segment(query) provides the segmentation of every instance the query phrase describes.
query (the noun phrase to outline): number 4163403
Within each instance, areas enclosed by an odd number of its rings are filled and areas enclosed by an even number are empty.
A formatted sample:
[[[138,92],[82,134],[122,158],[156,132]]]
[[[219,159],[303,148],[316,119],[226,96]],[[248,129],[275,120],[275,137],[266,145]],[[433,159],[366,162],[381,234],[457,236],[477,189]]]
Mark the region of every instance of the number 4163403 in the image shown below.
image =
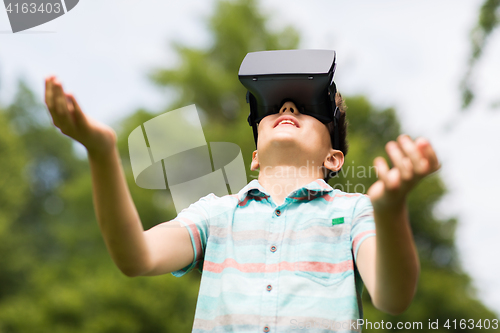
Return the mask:
[[[480,320],[482,319],[477,320],[471,319],[466,320],[466,319],[457,320],[457,319],[452,320],[448,319],[443,326],[448,329],[472,329],[476,328],[483,329],[498,329],[499,325],[499,319],[491,319],[493,320],[488,319]]]
[[[60,13],[62,8],[60,3],[42,3],[38,5],[38,8],[36,3],[23,3],[21,4],[17,3],[12,6],[12,3],[9,3],[5,10],[9,13],[33,13]]]

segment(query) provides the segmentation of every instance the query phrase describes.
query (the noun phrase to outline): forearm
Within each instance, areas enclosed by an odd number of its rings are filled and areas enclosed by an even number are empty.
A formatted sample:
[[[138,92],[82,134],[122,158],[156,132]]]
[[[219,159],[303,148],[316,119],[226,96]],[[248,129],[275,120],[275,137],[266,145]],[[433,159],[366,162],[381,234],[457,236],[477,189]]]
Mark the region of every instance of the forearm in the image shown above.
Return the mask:
[[[116,265],[126,276],[135,276],[142,273],[148,267],[149,255],[143,227],[129,191],[121,164],[118,151],[115,145],[107,152],[93,152],[89,151],[88,155],[93,183],[93,198],[96,217],[107,248]]]
[[[418,256],[414,242],[410,225],[405,201],[389,209],[375,209],[374,214],[377,232],[376,239],[376,275],[375,294],[373,300],[376,307],[392,314],[397,314],[402,312],[408,307],[412,300],[416,290],[420,267]]]
[[[385,159],[378,156],[374,161],[379,179],[370,188],[368,192],[374,208],[374,215],[377,233],[375,239],[359,250],[362,255],[358,259],[360,272],[370,293],[374,305],[381,310],[393,314],[400,314],[410,305],[415,293],[420,270],[420,265],[410,226],[406,204],[406,197],[421,179],[440,168],[437,157],[429,142],[423,138],[419,138],[414,142],[408,135],[400,135],[396,141],[388,142],[385,149],[395,167],[390,169]]]
[[[46,78],[45,100],[55,126],[59,128],[62,133],[82,144],[87,148],[93,184],[93,198],[96,215],[105,243],[112,258],[123,273],[130,276],[141,274],[149,270],[151,261],[142,225],[127,186],[116,146],[116,133],[112,128],[93,119],[83,112],[73,95],[65,93],[60,82],[53,76]]]

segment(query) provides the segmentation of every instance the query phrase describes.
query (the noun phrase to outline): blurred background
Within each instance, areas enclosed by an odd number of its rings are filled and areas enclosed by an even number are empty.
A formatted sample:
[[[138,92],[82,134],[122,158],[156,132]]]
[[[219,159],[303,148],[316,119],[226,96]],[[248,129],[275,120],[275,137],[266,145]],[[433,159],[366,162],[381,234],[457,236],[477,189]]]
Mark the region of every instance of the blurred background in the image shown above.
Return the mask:
[[[329,182],[350,192],[367,190],[376,178],[357,171],[370,166],[375,156],[384,155],[384,144],[401,133],[429,138],[442,162],[442,169],[419,185],[409,197],[412,228],[418,245],[422,268],[417,294],[411,307],[402,316],[390,316],[372,308],[367,291],[364,295],[365,318],[371,321],[419,321],[425,323],[439,319],[441,331],[461,331],[441,326],[448,319],[492,320],[500,315],[500,264],[498,260],[500,225],[496,211],[500,181],[498,174],[500,133],[500,35],[495,29],[500,19],[500,1],[484,0],[402,2],[397,0],[363,1],[233,0],[186,0],[181,2],[110,0],[97,2],[83,0],[70,12],[52,22],[12,35],[6,12],[0,9],[0,212],[0,332],[189,332],[192,326],[200,276],[196,271],[180,279],[170,276],[127,278],[115,267],[106,250],[93,213],[90,176],[85,150],[53,127],[44,103],[44,77],[56,74],[66,91],[74,93],[84,112],[116,129],[121,156],[131,191],[145,229],[176,217],[169,191],[144,190],[134,184],[126,141],[131,130],[157,115],[193,103],[198,107],[207,141],[234,142],[241,147],[247,167],[254,147],[244,90],[237,77],[239,65],[248,51],[301,48],[337,50],[336,86],[347,100],[350,150],[346,157],[345,173]],[[247,170],[249,181],[258,175]]]

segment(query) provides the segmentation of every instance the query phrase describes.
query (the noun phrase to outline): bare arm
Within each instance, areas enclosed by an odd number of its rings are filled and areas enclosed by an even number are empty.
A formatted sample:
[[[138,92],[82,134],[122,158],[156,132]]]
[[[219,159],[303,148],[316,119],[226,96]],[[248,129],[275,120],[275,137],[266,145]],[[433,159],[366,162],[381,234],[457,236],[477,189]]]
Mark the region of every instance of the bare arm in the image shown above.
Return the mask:
[[[357,265],[363,280],[375,307],[385,312],[395,315],[402,313],[410,304],[415,294],[420,268],[418,256],[415,247],[412,234],[406,214],[406,206],[389,215],[385,215],[375,212],[375,217],[377,233],[375,237],[370,237],[363,242],[358,250]]]
[[[439,164],[434,151],[426,140],[420,139],[414,142],[407,136],[403,135],[398,138],[398,143],[394,142],[387,143],[386,150],[394,165],[390,171],[384,158],[378,158],[374,161],[378,171],[379,179],[367,192],[370,197],[374,207],[374,217],[376,225],[376,236],[366,239],[360,246],[358,251],[357,264],[361,276],[371,297],[374,306],[381,310],[394,315],[402,313],[410,304],[415,294],[420,270],[420,265],[410,226],[406,204],[406,196],[420,180],[429,174],[439,169]]]
[[[165,274],[182,268],[192,262],[194,254],[187,229],[181,226],[178,221],[165,222],[145,232],[127,186],[116,146],[109,153],[101,155],[95,155],[89,152],[89,159],[92,176],[94,205],[99,226],[108,250],[112,258],[121,271],[128,276]]]
[[[46,78],[46,103],[55,125],[63,133],[81,143],[87,148],[92,178],[94,207],[99,226],[109,253],[117,266],[126,276],[151,275],[156,275],[168,273],[182,268],[192,262],[194,254],[188,231],[176,221],[165,222],[145,232],[127,186],[116,145],[116,134],[111,128],[92,119],[83,113],[73,95],[64,93],[62,86],[54,77]]]

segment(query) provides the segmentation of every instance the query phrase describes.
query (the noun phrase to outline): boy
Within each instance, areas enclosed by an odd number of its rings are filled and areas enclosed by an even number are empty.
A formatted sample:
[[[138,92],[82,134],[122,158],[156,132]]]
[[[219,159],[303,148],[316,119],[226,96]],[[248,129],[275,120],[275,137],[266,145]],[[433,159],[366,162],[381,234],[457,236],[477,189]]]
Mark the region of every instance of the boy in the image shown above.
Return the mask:
[[[339,171],[344,161],[344,152],[332,148],[332,138],[328,127],[314,117],[301,113],[292,101],[286,101],[276,113],[265,116],[259,123],[257,149],[253,154],[251,169],[260,169],[258,180],[253,180],[237,194],[220,197],[208,195],[181,212],[173,220],[144,231],[126,184],[116,146],[116,135],[110,127],[92,120],[82,112],[73,95],[65,93],[54,76],[46,79],[46,102],[54,123],[62,132],[83,144],[87,149],[92,176],[94,204],[99,225],[109,252],[119,269],[129,277],[158,275],[172,272],[177,277],[196,267],[203,271],[193,330],[197,332],[287,332],[306,328],[310,331],[360,331],[362,327],[357,320],[362,317],[360,294],[364,283],[376,308],[394,315],[403,312],[409,305],[415,293],[419,272],[419,263],[407,215],[406,196],[419,180],[438,169],[440,165],[430,144],[424,138],[413,141],[404,134],[385,148],[395,167],[390,170],[383,157],[375,159],[379,180],[368,190],[368,195],[350,194],[332,189],[324,180],[328,171]],[[342,98],[337,93],[335,101],[341,112],[341,122],[345,121]]]

